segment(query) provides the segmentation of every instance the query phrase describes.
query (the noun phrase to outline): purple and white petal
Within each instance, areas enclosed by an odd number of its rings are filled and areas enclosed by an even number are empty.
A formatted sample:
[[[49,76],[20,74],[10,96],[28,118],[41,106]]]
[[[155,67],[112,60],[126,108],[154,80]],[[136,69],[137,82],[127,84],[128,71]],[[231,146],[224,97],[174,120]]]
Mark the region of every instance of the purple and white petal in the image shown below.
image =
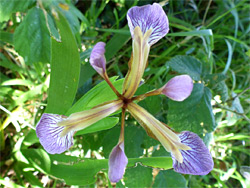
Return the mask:
[[[189,97],[192,91],[193,87],[193,82],[191,77],[187,75],[182,75],[180,76],[176,76],[168,81],[167,84],[164,85],[162,89],[162,94],[166,95],[166,96],[175,101],[182,101]]]
[[[61,137],[60,135],[62,131],[63,131],[65,127],[63,126],[57,126],[57,123],[63,120],[64,118],[63,116],[55,114],[50,114],[44,113],[41,118],[36,127],[36,133],[40,141],[40,142],[46,151],[51,154],[58,154],[62,153],[70,148],[73,144],[73,137],[74,131],[68,132],[65,136]]]
[[[125,171],[126,165],[127,167],[128,160],[125,154],[124,149],[124,142],[120,142],[122,143],[118,143],[113,149],[109,157],[109,170],[108,174],[109,178],[110,181],[115,183],[119,181],[123,176]]]
[[[193,149],[189,150],[181,150],[181,153],[183,157],[183,163],[179,163],[172,154],[173,163],[173,167],[176,172],[184,174],[201,175],[205,175],[209,173],[213,168],[214,165],[213,160],[210,153],[208,149],[200,137],[194,133],[187,131],[180,133],[179,138],[180,138],[182,143]]]
[[[105,51],[105,45],[107,45],[103,42],[98,42],[93,48],[93,49],[90,56],[90,63],[93,68],[102,76],[103,76],[106,70],[106,60],[104,55]]]
[[[147,5],[139,7],[137,6],[133,7],[128,10],[127,17],[128,23],[132,37],[133,39],[134,34],[134,30],[136,26],[139,26],[142,31],[143,34],[145,34],[147,30],[152,29],[152,33],[150,37],[149,38],[149,42],[150,46],[152,45],[162,38],[168,33],[169,29],[169,24],[168,19],[163,9],[159,4],[155,3],[152,5]]]

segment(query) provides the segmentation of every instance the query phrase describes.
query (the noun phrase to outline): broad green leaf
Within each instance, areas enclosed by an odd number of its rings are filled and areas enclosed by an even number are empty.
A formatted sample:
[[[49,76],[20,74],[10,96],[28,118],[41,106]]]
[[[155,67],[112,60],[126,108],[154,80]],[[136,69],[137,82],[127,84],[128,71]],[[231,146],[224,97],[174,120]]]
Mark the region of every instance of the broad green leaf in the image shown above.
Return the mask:
[[[146,109],[149,112],[153,115],[155,116],[156,115],[161,111],[162,101],[161,96],[157,95],[159,96],[148,97],[145,99],[139,102],[139,105]],[[143,84],[143,85],[139,87],[136,93],[136,95],[138,95],[146,93],[154,89],[156,89],[155,88],[147,84]]]
[[[182,55],[178,55],[168,61],[166,64],[170,66],[172,69],[173,70],[181,74],[187,74],[191,76],[194,80],[199,81],[202,73],[202,63],[197,59],[191,56]]]
[[[221,101],[223,102],[227,101],[228,97],[229,99],[228,92],[228,88],[225,82],[226,81],[221,81],[223,82],[218,83],[215,88],[214,90],[216,95],[217,95],[217,94],[221,96]]]
[[[0,22],[7,21],[9,20],[12,13],[19,11],[25,11],[31,4],[35,2],[35,0],[24,0],[26,1],[18,0],[1,0],[0,3]]]
[[[180,102],[169,100],[169,107],[168,116],[167,116],[169,125],[179,132],[187,130],[187,131],[191,131],[197,134],[202,135],[204,131],[203,132],[203,127],[206,131],[210,132],[213,131],[216,125],[215,124],[215,120],[214,115],[212,111],[211,100],[211,93],[209,89],[202,84],[194,84],[194,86],[193,90],[191,94],[187,99],[182,102]]]
[[[142,128],[134,126],[127,126],[125,129],[125,152],[127,157],[130,158],[135,157],[139,157],[143,155],[143,149],[141,146],[143,142],[144,136],[144,135],[147,136],[144,132],[145,132]],[[118,143],[118,140],[117,141]]]
[[[14,45],[16,50],[24,59],[27,63],[42,62],[48,63],[50,60],[51,41],[49,32],[46,23],[45,17],[43,12],[40,8],[34,7],[33,8],[29,10],[23,21],[17,28],[15,31],[14,36]]]
[[[11,44],[13,44],[13,34],[8,32],[2,31],[0,31],[0,41],[5,42]]]
[[[160,171],[156,177],[153,186],[153,188],[163,188],[161,187],[168,188],[187,188],[187,184],[186,180],[182,175],[171,170],[166,170],[168,171]]]
[[[101,170],[107,172],[108,166],[108,159],[94,160],[96,159],[81,158],[69,156],[61,154],[51,155],[47,154],[44,150],[38,149],[25,149],[21,151],[25,157],[35,168],[44,173],[64,180],[67,185],[86,185],[94,183],[96,180],[96,174]],[[129,159],[128,167],[132,167],[137,163],[143,164],[141,165],[146,166],[157,168],[162,168],[167,169],[172,168],[172,159],[169,157],[160,157],[156,158],[133,158]]]
[[[52,38],[51,71],[50,84],[48,100],[48,105],[46,109],[46,113],[65,114],[72,104],[74,100],[77,91],[79,79],[80,69],[80,56],[78,50],[77,44],[73,34],[67,21],[62,14],[58,11],[59,19],[55,18],[57,27],[60,31],[61,38],[62,42],[58,42]]]
[[[123,178],[124,182],[126,187],[151,187],[153,177],[152,172],[152,168],[150,168],[144,167],[139,164],[136,167],[132,168],[128,168],[127,167],[126,172]]]
[[[79,135],[91,133],[103,130],[109,129],[113,127],[119,122],[119,118],[115,117],[108,117],[106,118],[105,118],[99,121],[88,127],[87,128],[77,132],[75,135]]]

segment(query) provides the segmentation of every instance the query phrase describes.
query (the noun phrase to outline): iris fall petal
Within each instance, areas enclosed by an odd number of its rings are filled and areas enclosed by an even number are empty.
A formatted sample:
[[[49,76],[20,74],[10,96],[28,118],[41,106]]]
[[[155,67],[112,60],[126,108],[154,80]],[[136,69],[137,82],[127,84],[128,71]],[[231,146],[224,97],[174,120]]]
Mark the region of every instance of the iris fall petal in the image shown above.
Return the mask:
[[[44,113],[41,118],[36,127],[36,133],[40,141],[40,142],[46,151],[51,154],[58,154],[62,153],[70,148],[73,144],[73,137],[74,131],[69,132],[65,135],[61,137],[60,135],[63,130],[64,130],[65,127],[59,126],[56,124],[64,119],[61,115],[51,114]]]
[[[146,30],[152,29],[152,32],[148,40],[148,42],[151,46],[167,34],[169,30],[169,24],[168,19],[163,9],[159,4],[155,3],[152,5],[147,5],[139,7],[137,6],[133,7],[128,11],[127,16],[128,23],[132,37],[134,37],[134,30],[136,26],[139,26],[144,34],[148,31]]]
[[[208,149],[205,145],[200,137],[194,133],[187,131],[180,133],[179,138],[180,138],[182,143],[190,147],[192,149],[190,150],[181,150],[181,153],[183,157],[183,163],[179,163],[172,154],[173,163],[173,167],[176,172],[185,174],[200,175],[205,175],[209,173],[213,168],[214,165],[213,160],[210,154]]]

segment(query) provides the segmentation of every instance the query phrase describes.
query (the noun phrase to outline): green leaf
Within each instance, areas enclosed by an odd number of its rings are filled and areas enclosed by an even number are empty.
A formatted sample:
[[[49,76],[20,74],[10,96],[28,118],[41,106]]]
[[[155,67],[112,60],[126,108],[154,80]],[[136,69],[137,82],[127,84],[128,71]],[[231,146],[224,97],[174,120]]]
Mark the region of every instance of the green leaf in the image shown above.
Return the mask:
[[[143,129],[139,127],[133,126],[127,126],[125,129],[125,150],[126,156],[130,158],[133,157],[139,157],[143,155],[143,149],[141,146],[143,142],[144,136],[144,135],[146,136]],[[117,141],[118,143],[118,140]]]
[[[125,45],[130,38],[132,36],[128,35],[119,33],[117,33],[112,37],[111,41],[110,39],[106,46],[106,51],[105,55],[108,62],[124,45]],[[121,30],[126,30],[128,26],[126,26]]]
[[[168,36],[212,36],[213,34],[212,30],[211,29],[207,29],[205,30],[201,30],[195,31],[197,30],[193,31],[185,32],[181,32],[169,33]]]
[[[34,7],[33,8],[29,10],[22,23],[19,25],[15,31],[14,36],[14,45],[16,50],[24,59],[27,63],[42,62],[48,63],[50,60],[51,41],[49,32],[46,23],[45,17],[43,12],[40,8]]]
[[[177,55],[179,56],[176,56],[166,63],[168,65],[175,71],[181,74],[187,74],[191,76],[194,80],[199,81],[202,73],[202,63],[197,59],[191,56],[181,55]]]
[[[148,112],[155,116],[156,115],[161,111],[162,101],[161,96],[157,95],[159,96],[148,97],[145,99],[139,102],[139,105],[146,109]],[[136,93],[136,95],[144,94],[145,93],[150,91],[151,90],[156,89],[150,85],[146,84],[144,84],[140,87],[139,87]]]
[[[153,188],[163,188],[161,187],[168,188],[185,188],[187,187],[187,183],[185,178],[182,175],[171,170],[166,170],[168,171],[160,171],[156,177],[153,186]]]
[[[79,79],[80,69],[80,56],[78,50],[77,44],[74,36],[67,21],[59,11],[58,14],[60,19],[56,19],[56,23],[57,27],[60,31],[61,38],[62,42],[58,42],[52,38],[52,47],[51,68],[51,72],[49,93],[48,100],[48,105],[46,109],[46,113],[65,114],[70,107],[71,107],[75,97],[77,91]]]
[[[0,22],[7,21],[9,20],[12,13],[19,11],[25,11],[31,4],[35,2],[35,0],[27,0],[23,1],[15,0],[1,0],[0,3]]]
[[[152,177],[152,168],[150,168],[144,167],[138,164],[135,168],[127,168],[123,180],[124,178],[125,186],[128,187],[151,187],[153,175]]]
[[[119,122],[119,118],[115,117],[108,117],[106,118],[105,118],[95,123],[89,127],[87,127],[87,128],[77,132],[75,135],[80,135],[84,134],[91,133],[103,130],[109,129],[113,127]]]
[[[40,149],[24,149],[21,151],[24,156],[30,163],[32,165],[37,169],[42,172],[56,177],[64,180],[67,185],[86,185],[94,183],[96,180],[95,174],[102,170],[108,169],[108,159],[103,159],[99,160],[83,158],[74,157],[61,154],[49,155],[44,150]],[[167,169],[172,168],[172,159],[169,157],[159,157],[155,158],[133,158],[129,159],[128,166],[126,167],[133,167],[138,161],[141,165],[157,168],[162,168]]]
[[[187,130],[187,131],[191,131],[197,134],[202,135],[204,131],[203,132],[203,127],[206,131],[210,132],[213,131],[216,125],[215,124],[215,120],[214,115],[212,111],[211,100],[211,93],[209,89],[202,84],[194,84],[194,86],[193,90],[191,94],[187,99],[182,102],[180,102],[169,100],[169,109],[167,119],[168,117],[169,125],[172,127],[177,131],[179,132]]]
[[[8,32],[2,31],[0,31],[0,41],[5,42],[11,44],[13,44],[13,34]]]

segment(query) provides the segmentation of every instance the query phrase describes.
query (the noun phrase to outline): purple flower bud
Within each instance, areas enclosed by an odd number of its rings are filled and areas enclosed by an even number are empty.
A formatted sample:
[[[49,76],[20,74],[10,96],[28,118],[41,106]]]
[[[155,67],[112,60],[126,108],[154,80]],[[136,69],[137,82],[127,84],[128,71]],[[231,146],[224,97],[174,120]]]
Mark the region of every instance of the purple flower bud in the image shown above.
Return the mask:
[[[122,143],[118,143],[113,149],[109,157],[109,170],[108,174],[110,181],[115,183],[119,181],[123,176],[125,171],[126,165],[127,167],[128,160],[125,154],[124,149],[124,142],[120,142]]]
[[[51,154],[58,154],[62,153],[70,148],[73,144],[73,137],[74,131],[69,131],[66,135],[62,136],[60,136],[65,127],[63,126],[58,126],[57,123],[63,120],[63,116],[54,114],[50,114],[44,113],[41,118],[36,127],[36,133],[40,141],[40,142],[46,151]]]
[[[107,45],[103,42],[98,42],[93,48],[93,49],[90,56],[90,63],[93,68],[103,77],[104,74],[106,70],[106,60],[104,55],[105,51],[105,45]]]
[[[173,100],[178,101],[182,101],[186,99],[191,93],[193,88],[193,82],[190,76],[186,75],[182,75],[180,76],[176,76],[168,81],[162,88],[162,94],[166,95],[168,97]]]
[[[146,30],[152,29],[152,32],[148,40],[150,40],[148,42],[151,46],[167,34],[169,30],[169,24],[168,19],[164,11],[160,5],[156,3],[152,4],[154,5],[147,5],[140,7],[136,6],[129,9],[127,15],[128,24],[131,32],[132,38],[134,37],[134,30],[136,26],[139,26],[143,34],[144,34],[148,31]]]
[[[205,145],[200,137],[194,133],[187,131],[180,133],[179,138],[181,139],[181,143],[185,144],[191,148],[191,150],[180,150],[183,157],[183,162],[181,163],[177,161],[173,155],[172,154],[173,163],[173,167],[176,172],[185,174],[200,175],[205,175],[209,173],[213,168],[214,165],[213,160],[210,154],[208,149]]]

